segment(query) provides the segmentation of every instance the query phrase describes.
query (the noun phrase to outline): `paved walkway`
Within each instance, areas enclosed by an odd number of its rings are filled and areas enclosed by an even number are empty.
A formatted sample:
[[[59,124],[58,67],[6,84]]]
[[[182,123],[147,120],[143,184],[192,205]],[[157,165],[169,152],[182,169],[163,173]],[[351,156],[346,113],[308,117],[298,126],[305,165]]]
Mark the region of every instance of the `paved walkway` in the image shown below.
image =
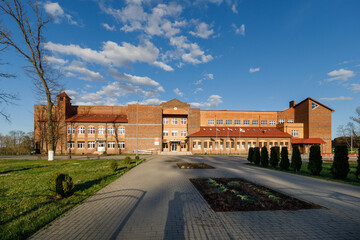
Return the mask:
[[[150,156],[147,161],[132,170],[54,222],[48,227],[34,234],[31,238],[38,239],[190,239],[360,239],[360,187],[331,182],[245,165],[244,157],[234,156]],[[190,177],[241,177],[307,201],[322,205],[323,209],[288,211],[232,212],[222,213],[217,213],[213,211],[189,181]],[[175,165],[176,160],[183,162],[204,162],[217,168],[215,169],[193,170],[181,170]]]

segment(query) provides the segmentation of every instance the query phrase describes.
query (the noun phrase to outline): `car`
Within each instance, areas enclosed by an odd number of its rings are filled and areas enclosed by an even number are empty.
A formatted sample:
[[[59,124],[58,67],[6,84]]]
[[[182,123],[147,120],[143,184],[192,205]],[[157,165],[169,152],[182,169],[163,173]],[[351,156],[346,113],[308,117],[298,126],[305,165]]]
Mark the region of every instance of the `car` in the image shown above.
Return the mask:
[[[30,149],[30,155],[39,154],[40,154],[40,150],[38,149]]]

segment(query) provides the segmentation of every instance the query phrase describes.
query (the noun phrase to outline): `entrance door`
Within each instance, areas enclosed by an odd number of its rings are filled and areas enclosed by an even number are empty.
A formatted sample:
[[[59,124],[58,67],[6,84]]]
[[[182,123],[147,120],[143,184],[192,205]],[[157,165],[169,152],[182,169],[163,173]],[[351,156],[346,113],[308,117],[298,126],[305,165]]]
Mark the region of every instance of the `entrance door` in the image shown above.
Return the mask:
[[[98,147],[97,151],[101,152],[105,151],[105,142],[98,142]]]
[[[177,151],[177,145],[179,144],[175,143],[172,143],[171,146],[171,151],[173,152]]]

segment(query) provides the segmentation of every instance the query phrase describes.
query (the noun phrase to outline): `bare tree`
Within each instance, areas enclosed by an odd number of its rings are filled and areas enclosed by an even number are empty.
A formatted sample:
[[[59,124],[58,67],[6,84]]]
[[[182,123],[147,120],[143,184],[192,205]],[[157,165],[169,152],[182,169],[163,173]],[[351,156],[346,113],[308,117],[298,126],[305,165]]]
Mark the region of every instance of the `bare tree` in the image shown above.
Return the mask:
[[[352,120],[359,124],[360,124],[360,107],[359,105],[356,109],[357,117],[351,117]]]
[[[16,99],[17,101],[17,96],[14,94],[8,93],[6,92],[2,89],[0,89],[0,106],[1,106],[5,104],[13,104]],[[3,79],[15,78],[15,75],[2,72],[0,72],[0,80]],[[9,113],[8,115],[5,111],[6,110],[1,109],[0,111],[0,115],[4,117],[7,121],[10,121]],[[0,65],[4,65],[6,63],[0,63]],[[0,51],[3,51],[5,49],[0,49]]]
[[[30,0],[25,4],[19,0],[0,0],[0,15],[8,21],[14,23],[17,27],[11,30],[17,30],[18,34],[14,35],[6,28],[6,25],[1,22],[0,29],[0,44],[3,46],[12,48],[20,54],[30,65],[25,67],[27,73],[34,81],[37,90],[45,93],[47,105],[46,111],[48,148],[49,160],[53,160],[54,149],[53,116],[53,110],[54,102],[52,98],[59,86],[57,80],[59,76],[49,64],[46,60],[45,56],[44,41],[44,31],[45,25],[51,21],[50,17],[43,18],[44,14],[37,0]]]

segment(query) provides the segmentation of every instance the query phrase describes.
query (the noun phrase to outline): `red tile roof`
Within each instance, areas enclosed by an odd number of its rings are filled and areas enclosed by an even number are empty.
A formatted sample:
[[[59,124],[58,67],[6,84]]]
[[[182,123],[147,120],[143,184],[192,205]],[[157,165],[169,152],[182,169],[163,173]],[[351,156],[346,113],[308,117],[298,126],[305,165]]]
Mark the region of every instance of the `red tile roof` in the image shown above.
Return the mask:
[[[70,118],[66,119],[66,122],[79,122],[98,123],[126,123],[128,122],[127,117],[127,115],[123,115],[105,114],[79,114]]]
[[[326,142],[324,141],[320,138],[305,138],[307,139],[301,138],[292,138],[291,140],[292,144],[322,144]]]
[[[291,138],[291,135],[287,133],[283,132],[275,127],[241,127],[242,131],[241,133],[240,131],[240,136],[241,138],[246,137],[254,137],[275,138]],[[239,127],[200,127],[200,131],[197,132],[189,135],[187,136],[189,137],[239,137]],[[216,130],[220,130],[221,132],[216,131]],[[227,130],[229,129],[233,130],[231,131]]]

